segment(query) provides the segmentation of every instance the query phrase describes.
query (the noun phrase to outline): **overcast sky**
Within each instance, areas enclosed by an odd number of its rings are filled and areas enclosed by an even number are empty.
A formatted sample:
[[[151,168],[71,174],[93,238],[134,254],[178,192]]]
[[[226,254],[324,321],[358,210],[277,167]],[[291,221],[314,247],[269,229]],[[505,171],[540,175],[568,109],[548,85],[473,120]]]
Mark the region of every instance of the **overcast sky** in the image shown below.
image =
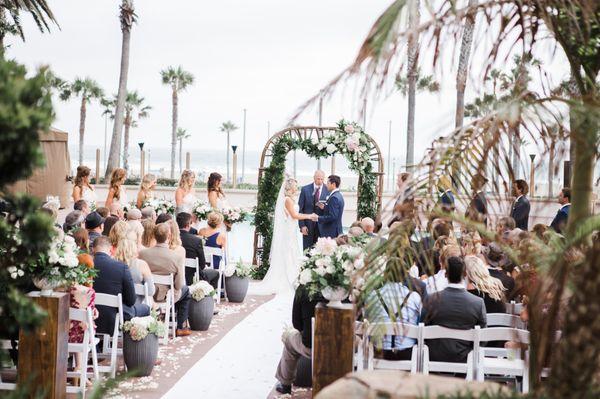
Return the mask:
[[[247,149],[260,150],[267,139],[267,122],[271,121],[271,134],[284,126],[294,110],[351,62],[373,22],[389,4],[391,0],[241,0],[193,1],[173,0],[162,2],[136,1],[138,23],[133,27],[128,89],[139,91],[153,108],[148,119],[143,121],[133,132],[132,143],[143,141],[151,148],[169,146],[171,126],[171,90],[161,84],[159,71],[170,65],[181,65],[195,76],[195,84],[180,96],[179,125],[192,133],[187,148],[225,148],[225,138],[217,131],[222,121],[231,120],[241,127],[232,140],[240,146],[243,109],[247,107]],[[60,26],[48,34],[39,33],[30,19],[26,18],[26,43],[13,38],[8,54],[30,67],[48,64],[60,76],[66,79],[88,76],[98,81],[107,93],[116,93],[119,74],[121,34],[118,18],[119,1],[55,0],[50,3]],[[441,128],[452,126],[455,104],[454,77],[446,76],[442,91],[436,95],[419,94],[417,101],[416,133],[417,137],[417,160],[435,135],[449,132]],[[406,101],[399,95],[394,95],[373,107],[370,103],[366,127],[387,154],[388,121],[393,125],[392,156],[404,156],[406,145]],[[75,144],[79,123],[79,101],[72,100],[66,103],[56,103],[57,117],[54,126],[70,133],[71,142]],[[93,104],[89,107],[86,128],[86,143],[101,147],[104,139],[104,123],[99,105]],[[341,118],[358,119],[351,102],[334,100],[324,106],[324,124],[331,125]],[[308,113],[299,123],[316,124],[318,116]]]

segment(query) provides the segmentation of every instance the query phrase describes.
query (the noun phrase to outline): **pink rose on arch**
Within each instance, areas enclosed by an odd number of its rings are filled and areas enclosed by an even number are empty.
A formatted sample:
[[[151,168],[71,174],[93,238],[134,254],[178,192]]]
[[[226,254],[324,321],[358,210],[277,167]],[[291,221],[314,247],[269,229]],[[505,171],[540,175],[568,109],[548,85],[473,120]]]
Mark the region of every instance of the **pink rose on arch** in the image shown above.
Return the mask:
[[[359,143],[354,136],[350,136],[346,138],[345,143],[347,147],[350,152],[355,152],[359,147]]]
[[[354,132],[355,130],[353,125],[349,124],[344,127],[344,131],[349,134],[355,133]]]

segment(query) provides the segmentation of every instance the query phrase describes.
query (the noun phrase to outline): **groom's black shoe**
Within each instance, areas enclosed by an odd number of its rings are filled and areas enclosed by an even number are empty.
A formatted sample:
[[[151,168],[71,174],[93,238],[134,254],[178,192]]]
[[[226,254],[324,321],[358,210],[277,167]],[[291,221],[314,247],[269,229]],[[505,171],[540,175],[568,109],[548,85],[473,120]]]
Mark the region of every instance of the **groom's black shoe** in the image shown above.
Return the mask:
[[[278,393],[285,394],[291,394],[291,385],[285,385],[279,382],[278,382],[275,387],[275,389]]]

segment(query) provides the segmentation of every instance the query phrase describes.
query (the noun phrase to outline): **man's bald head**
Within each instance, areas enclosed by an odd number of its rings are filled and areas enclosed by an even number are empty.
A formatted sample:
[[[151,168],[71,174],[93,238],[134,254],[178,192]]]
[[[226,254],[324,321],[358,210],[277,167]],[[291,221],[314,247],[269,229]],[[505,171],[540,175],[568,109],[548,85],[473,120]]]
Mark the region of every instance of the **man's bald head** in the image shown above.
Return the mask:
[[[361,220],[361,226],[365,233],[374,233],[375,223],[373,219],[369,217],[366,217]]]

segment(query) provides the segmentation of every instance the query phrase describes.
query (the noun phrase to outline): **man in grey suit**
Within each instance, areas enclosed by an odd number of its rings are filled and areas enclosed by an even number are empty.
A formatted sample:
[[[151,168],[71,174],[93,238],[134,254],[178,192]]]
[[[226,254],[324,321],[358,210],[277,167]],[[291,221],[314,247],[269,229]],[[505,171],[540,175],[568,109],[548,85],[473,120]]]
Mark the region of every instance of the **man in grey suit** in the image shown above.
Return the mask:
[[[468,330],[478,325],[482,328],[486,328],[486,311],[483,299],[468,292],[463,282],[466,274],[464,261],[458,257],[450,257],[447,262],[447,270],[448,286],[443,290],[428,297],[423,308],[421,318],[428,325],[437,325],[453,329]],[[433,339],[426,342],[429,348],[430,359],[434,361],[455,362],[466,362],[468,354],[472,349],[472,342],[452,339]]]

